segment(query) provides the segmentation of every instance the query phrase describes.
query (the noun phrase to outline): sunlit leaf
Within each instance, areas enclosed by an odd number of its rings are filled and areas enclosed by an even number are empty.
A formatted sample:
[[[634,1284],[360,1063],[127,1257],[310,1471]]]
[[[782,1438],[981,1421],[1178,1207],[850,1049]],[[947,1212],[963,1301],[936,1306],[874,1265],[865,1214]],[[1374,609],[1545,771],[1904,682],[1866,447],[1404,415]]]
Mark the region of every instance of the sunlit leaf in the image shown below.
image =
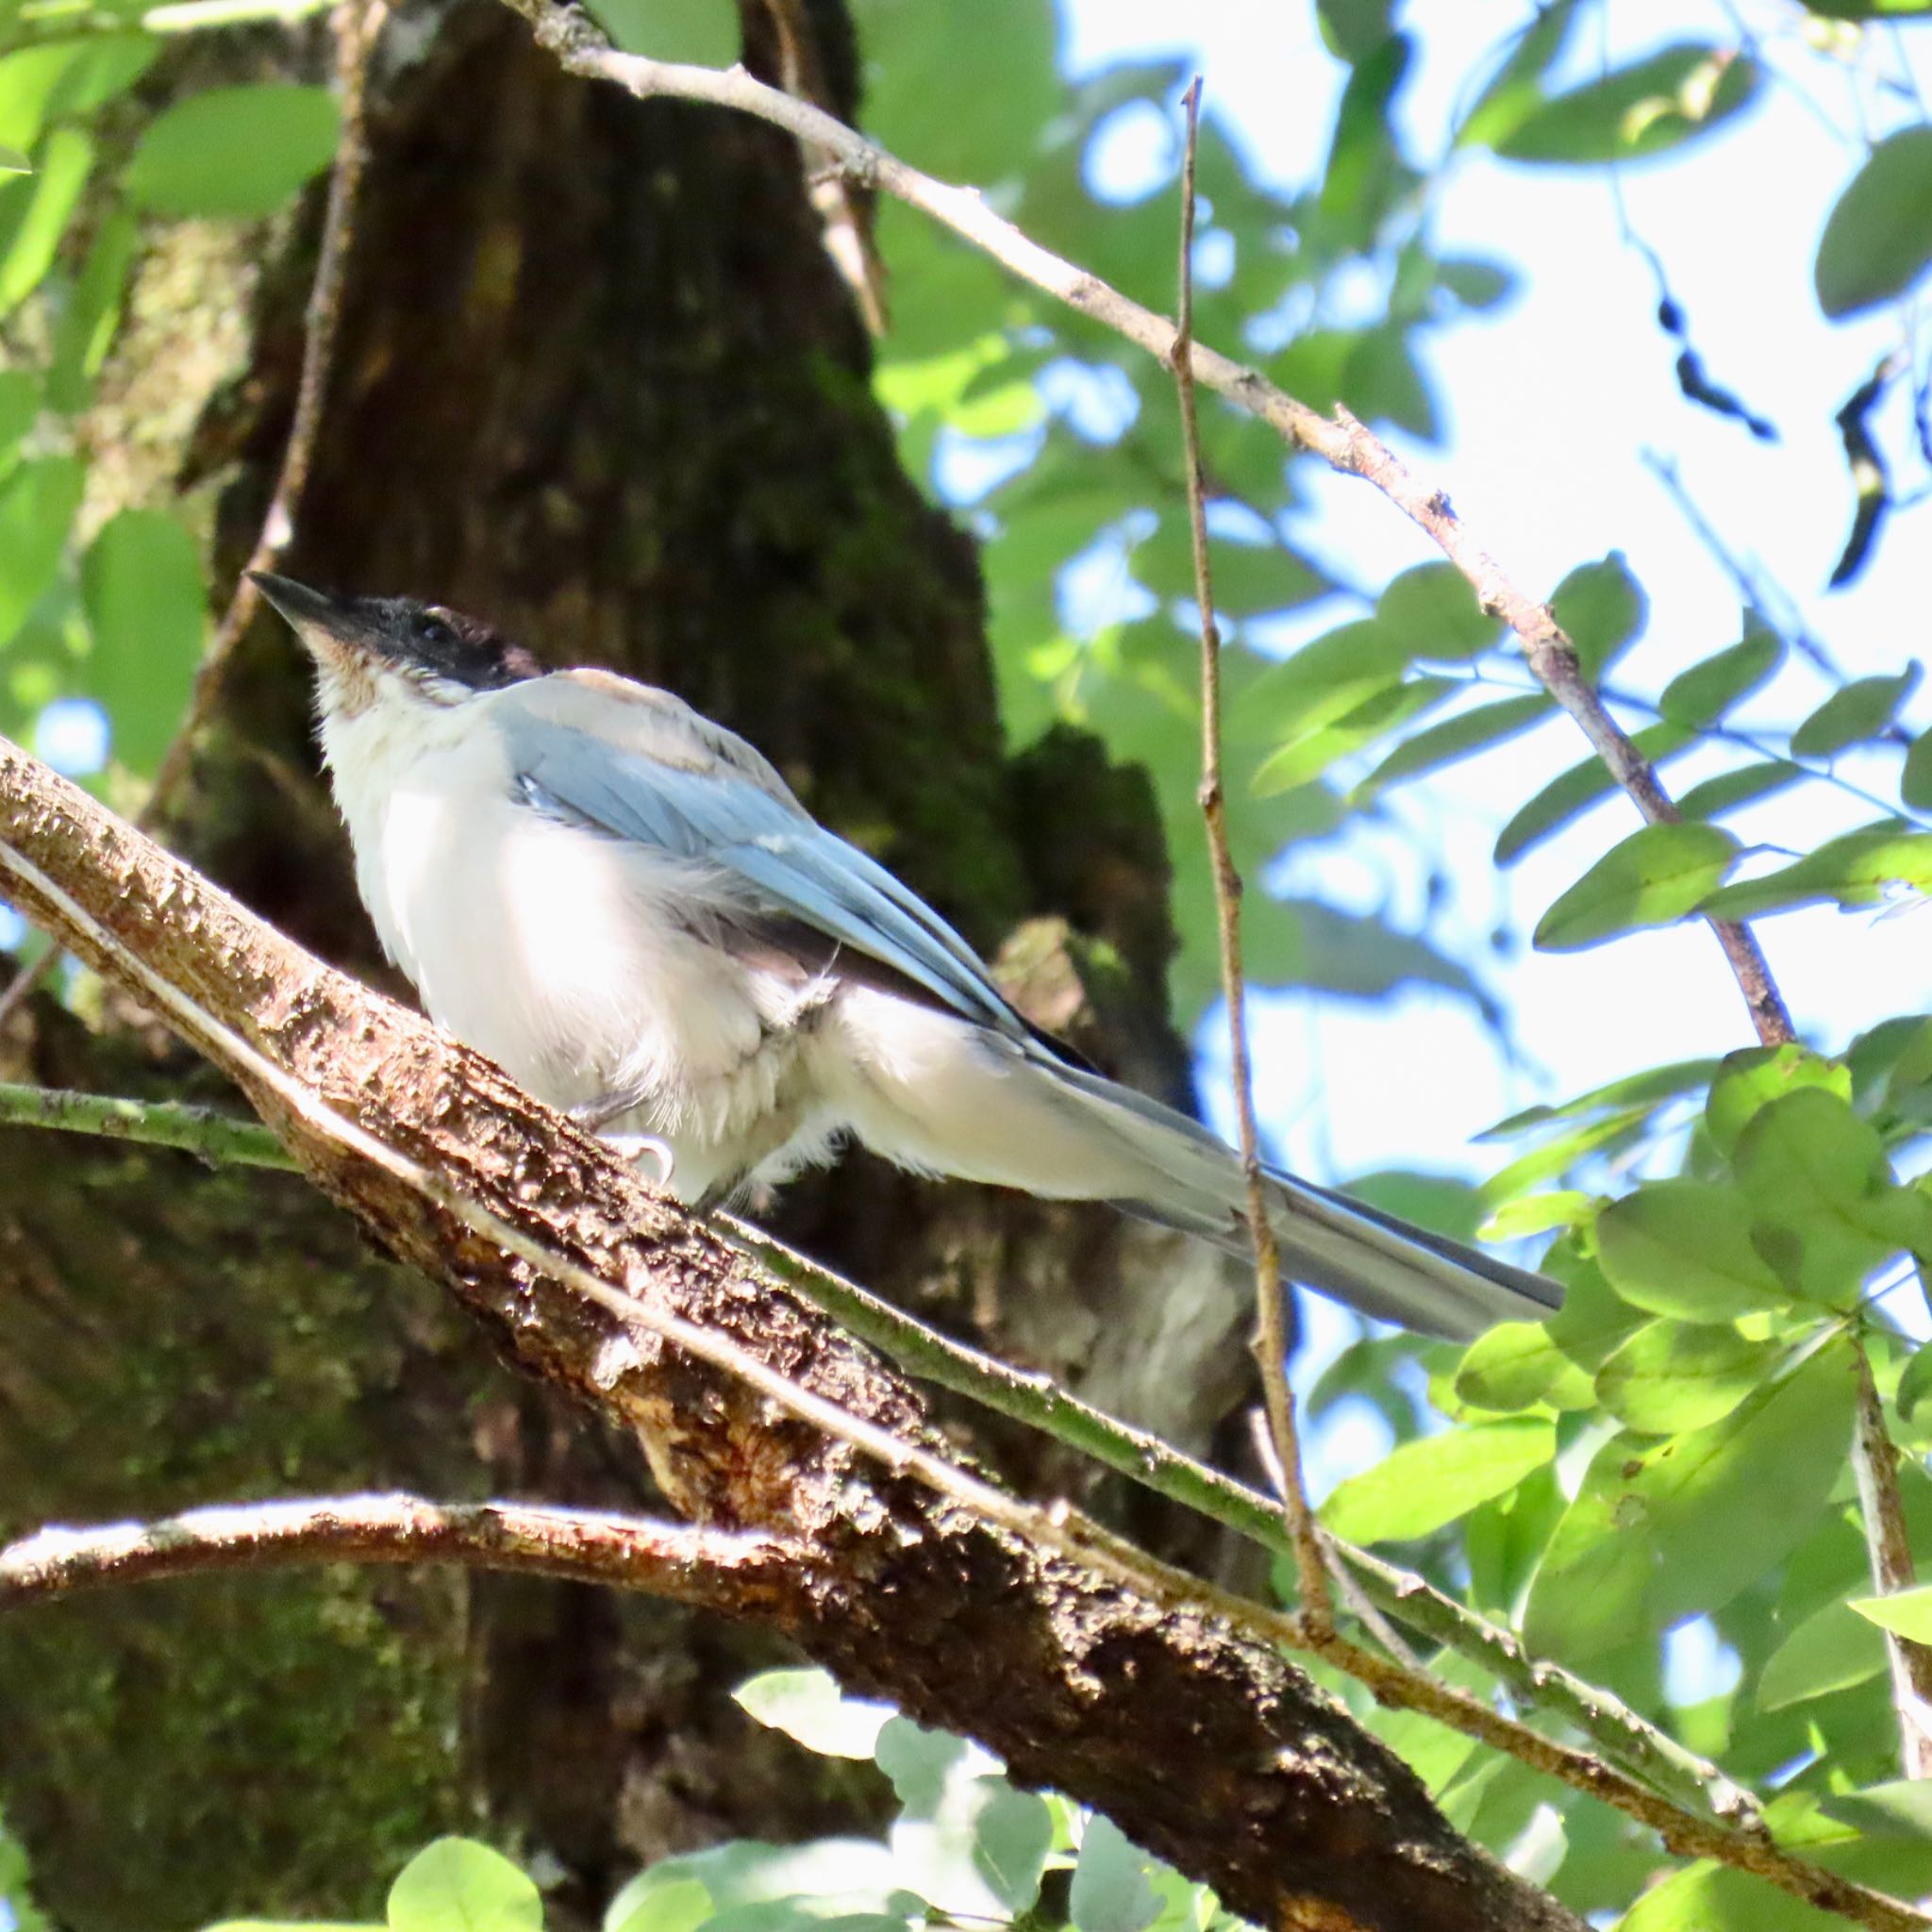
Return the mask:
[[[1407,1541],[1432,1532],[1484,1501],[1514,1487],[1528,1472],[1547,1461],[1556,1449],[1553,1426],[1542,1419],[1510,1417],[1455,1428],[1403,1445],[1368,1470],[1339,1484],[1320,1511],[1331,1533],[1353,1541]]]
[[[781,1731],[818,1755],[872,1760],[881,1728],[894,1713],[889,1705],[846,1696],[827,1671],[815,1667],[767,1670],[740,1685],[732,1694],[735,1702],[758,1723]]]
[[[1641,1308],[1690,1322],[1725,1323],[1747,1312],[1784,1306],[1789,1300],[1788,1290],[1753,1246],[1750,1221],[1743,1201],[1735,1191],[1688,1178],[1647,1183],[1602,1211],[1595,1225],[1602,1270],[1621,1296]]]
[[[1839,197],[1827,220],[1814,264],[1814,281],[1821,308],[1829,318],[1841,319],[1906,291],[1932,260],[1932,126],[1907,125],[1879,141]]]
[[[144,207],[168,215],[247,218],[270,214],[307,181],[329,164],[338,138],[339,111],[329,90],[278,82],[210,89],[177,101],[152,123],[143,135],[124,176],[129,193]]]
[[[1685,823],[1648,825],[1618,843],[1552,905],[1538,923],[1532,942],[1541,951],[1565,951],[1585,947],[1623,932],[1672,924],[1687,915],[1710,894],[1736,857],[1737,843],[1727,832],[1707,824]]]
[[[714,1915],[716,1907],[708,1888],[697,1878],[684,1877],[640,1888],[627,1902],[627,1910],[606,1917],[605,1932],[694,1932]]]
[[[1558,1344],[1542,1323],[1504,1323],[1496,1324],[1471,1345],[1457,1370],[1454,1386],[1457,1397],[1474,1407],[1499,1411],[1515,1411],[1541,1405],[1561,1409],[1587,1407],[1593,1399],[1591,1379]]]
[[[1549,1231],[1554,1228],[1575,1225],[1590,1218],[1594,1197],[1574,1190],[1528,1195],[1506,1204],[1487,1218],[1479,1231],[1481,1239],[1490,1241],[1508,1241]]]
[[[1540,8],[1516,35],[1507,54],[1457,131],[1457,144],[1493,145],[1541,106],[1543,97],[1539,82],[1561,54],[1578,12],[1577,0],[1551,0],[1551,4]]]
[[[1492,145],[1506,158],[1544,163],[1591,164],[1630,159],[1674,147],[1713,129],[1750,102],[1760,81],[1756,62],[1731,50],[1707,44],[1686,42],[1671,46],[1551,98],[1523,118]]]
[[[45,139],[35,173],[0,184],[0,316],[10,312],[42,283],[53,262],[93,166],[94,149],[92,142],[77,129],[60,126]]]
[[[1811,1907],[1759,1879],[1728,1866],[1704,1861],[1675,1873],[1642,1894],[1631,1910],[1617,1922],[1615,1932],[1835,1932],[1844,1922],[1838,1916]]]
[[[390,1932],[541,1932],[543,1914],[541,1895],[532,1880],[517,1866],[487,1844],[449,1836],[432,1842],[411,1859],[391,1886],[386,1909]]]
[[[1794,1043],[1775,1047],[1740,1049],[1724,1058],[1714,1072],[1706,1108],[1706,1128],[1718,1152],[1729,1158],[1745,1127],[1770,1103],[1800,1089],[1818,1088],[1849,1101],[1853,1083],[1847,1067]]]
[[[1849,1607],[1881,1628],[1918,1643],[1932,1643],[1932,1585],[1881,1596],[1851,1598]]]
[[[1292,733],[1257,770],[1250,785],[1255,797],[1269,797],[1308,782],[1341,758],[1362,750],[1461,689],[1451,680],[1413,678],[1384,687],[1340,717]]]
[[[52,358],[47,376],[47,401],[53,408],[71,415],[86,408],[91,398],[92,380],[104,361],[120,319],[126,283],[138,245],[140,229],[137,218],[127,208],[115,208],[103,219],[70,298],[62,307],[55,325]]]
[[[1795,728],[1790,737],[1790,749],[1795,757],[1828,757],[1849,745],[1874,738],[1885,729],[1922,677],[1922,666],[1915,660],[1898,674],[1857,678],[1835,691]]]
[[[1604,1407],[1632,1430],[1645,1434],[1669,1434],[1700,1428],[1728,1414],[1774,1367],[1777,1352],[1764,1342],[1749,1341],[1731,1324],[1658,1320],[1639,1329],[1606,1359],[1597,1372],[1595,1388]]]
[[[1923,894],[1932,886],[1932,833],[1902,831],[1888,825],[1850,833],[1827,841],[1807,857],[1762,876],[1737,882],[1711,893],[1702,909],[1714,918],[1747,919],[1828,900],[1851,908],[1878,904],[1905,890]]]
[[[1576,1660],[1649,1635],[1694,1610],[1715,1610],[1773,1566],[1807,1531],[1837,1481],[1849,1440],[1855,1394],[1854,1360],[1848,1345],[1839,1340],[1820,1347],[1794,1368],[1758,1387],[1726,1416],[1705,1428],[1666,1438],[1621,1436],[1600,1448],[1537,1571],[1524,1613],[1524,1640],[1535,1650]]]
[[[1706,1088],[1724,1063],[1715,1058],[1702,1058],[1674,1062],[1614,1080],[1557,1104],[1539,1104],[1511,1115],[1475,1136],[1485,1141],[1507,1139],[1548,1122],[1574,1118],[1605,1109],[1654,1105]]]
[[[0,142],[24,152],[36,145],[47,122],[66,116],[90,114],[130,86],[158,57],[162,43],[147,35],[131,33],[92,36],[29,48],[0,57]]]

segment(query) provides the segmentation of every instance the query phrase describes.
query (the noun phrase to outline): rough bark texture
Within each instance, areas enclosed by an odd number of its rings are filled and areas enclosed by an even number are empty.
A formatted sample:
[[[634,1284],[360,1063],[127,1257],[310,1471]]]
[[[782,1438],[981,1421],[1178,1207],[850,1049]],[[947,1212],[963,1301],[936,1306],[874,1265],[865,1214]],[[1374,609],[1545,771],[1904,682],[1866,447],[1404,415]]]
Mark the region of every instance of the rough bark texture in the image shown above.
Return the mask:
[[[1412,1771],[1280,1657],[1180,1596],[1049,1548],[793,1420],[743,1379],[617,1322],[582,1295],[508,1256],[496,1237],[316,1119],[309,1095],[529,1240],[705,1336],[723,1336],[789,1380],[904,1441],[940,1443],[916,1391],[697,1222],[642,1188],[633,1171],[425,1022],[321,966],[29,758],[0,747],[0,860],[23,900],[96,967],[129,984],[132,961],[180,993],[169,1019],[235,1077],[315,1180],[398,1256],[441,1280],[523,1368],[637,1430],[673,1505],[695,1521],[795,1535],[811,1552],[790,1603],[749,1602],[853,1686],[886,1693],[918,1719],[979,1737],[1019,1775],[1103,1806],[1127,1832],[1264,1924],[1332,1932],[1579,1931],[1580,1922],[1450,1829]]]
[[[990,949],[1005,942],[1024,1001],[1104,1064],[1170,1092],[1185,1084],[1185,1058],[1161,1018],[1166,865],[1144,786],[1072,736],[1002,758],[971,547],[904,475],[866,383],[866,341],[821,246],[790,143],[744,121],[570,82],[490,0],[465,0],[439,16],[412,8],[381,78],[329,417],[288,568],[325,583],[430,594],[491,614],[555,661],[603,661],[670,685],[761,742],[821,815],[886,858]],[[0,1630],[0,1805],[29,1843],[41,1895],[80,1932],[192,1924],[239,1909],[372,1916],[395,1862],[437,1829],[475,1824],[560,1864],[563,1906],[591,1908],[642,1858],[737,1832],[808,1833],[864,1817],[878,1790],[744,1722],[723,1692],[772,1654],[770,1641],[673,1607],[537,1581],[358,1574],[201,1581],[47,1607]],[[186,1159],[14,1132],[0,1146],[0,1528],[369,1484],[634,1506],[647,1481],[633,1442],[502,1374],[475,1337],[297,1180],[208,1174]],[[859,1162],[787,1198],[782,1232],[871,1283],[1198,1445],[1244,1396],[1243,1287],[1205,1252],[1106,1215],[924,1185]],[[171,841],[323,955],[388,985],[350,885],[344,844],[312,767],[305,667],[276,625],[249,635],[165,822]],[[316,212],[312,206],[132,331],[97,441],[147,452],[126,492],[156,487],[142,398],[180,399],[208,345],[180,341],[225,288],[225,333],[252,289],[247,364],[204,416],[184,470],[223,479],[218,585],[240,564],[267,497],[291,401]],[[0,1044],[7,1068],[102,1090],[178,1092],[207,1077],[113,999],[92,1033],[41,1004]],[[975,1444],[1043,1492],[1074,1473],[1013,1435]],[[815,5],[834,90],[849,96],[853,61],[837,5]],[[183,242],[157,233],[155,283],[179,283]],[[769,67],[757,8],[747,55]],[[1137,1504],[1132,1526],[1174,1533]]]

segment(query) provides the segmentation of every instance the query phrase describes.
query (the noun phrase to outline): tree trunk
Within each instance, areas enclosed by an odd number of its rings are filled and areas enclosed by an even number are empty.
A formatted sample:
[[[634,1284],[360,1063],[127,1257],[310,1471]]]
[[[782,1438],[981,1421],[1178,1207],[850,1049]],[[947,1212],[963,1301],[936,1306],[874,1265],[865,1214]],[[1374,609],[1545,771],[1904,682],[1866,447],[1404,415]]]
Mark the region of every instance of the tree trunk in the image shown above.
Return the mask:
[[[1186,1058],[1162,1018],[1166,864],[1146,788],[1071,733],[1004,757],[971,545],[905,476],[867,383],[868,343],[822,244],[791,143],[751,122],[568,81],[492,0],[459,0],[410,60],[384,56],[325,427],[287,568],[325,585],[428,595],[491,616],[553,663],[600,662],[668,686],[758,742],[819,815],[887,860],[990,951],[1005,945],[1016,997],[1109,1068],[1171,1094],[1186,1089]],[[339,1572],[198,1580],[53,1605],[0,1625],[0,1800],[51,1914],[77,1931],[187,1926],[237,1911],[371,1917],[400,1857],[441,1828],[480,1828],[559,1872],[558,1907],[588,1914],[640,1860],[736,1833],[808,1834],[865,1818],[881,1798],[868,1773],[809,1757],[740,1717],[724,1691],[772,1653],[757,1637],[676,1607],[529,1579]],[[0,1150],[0,1528],[165,1511],[205,1501],[382,1486],[634,1506],[649,1484],[636,1447],[511,1377],[434,1294],[362,1249],[352,1224],[294,1177],[209,1174],[185,1158],[15,1131]],[[779,1216],[784,1236],[901,1300],[1196,1446],[1246,1397],[1241,1277],[1199,1249],[1106,1214],[922,1183],[859,1159],[793,1189]],[[306,666],[277,623],[249,633],[165,821],[172,842],[305,943],[386,984],[312,758]],[[315,227],[312,208],[261,278],[248,367],[205,421],[190,468],[228,468],[215,575],[225,585],[252,542],[289,421]],[[205,1077],[131,1013],[93,1034],[40,1002],[0,1044],[0,1067],[108,1090],[176,1093]],[[1041,1491],[1076,1474],[1017,1436],[985,1433],[975,1446]],[[833,91],[849,95],[855,63],[841,9],[812,7]],[[1132,1525],[1201,1560],[1211,1547],[1145,1515]],[[747,59],[774,67],[761,5],[748,17]],[[1098,940],[1126,971],[1088,971]]]

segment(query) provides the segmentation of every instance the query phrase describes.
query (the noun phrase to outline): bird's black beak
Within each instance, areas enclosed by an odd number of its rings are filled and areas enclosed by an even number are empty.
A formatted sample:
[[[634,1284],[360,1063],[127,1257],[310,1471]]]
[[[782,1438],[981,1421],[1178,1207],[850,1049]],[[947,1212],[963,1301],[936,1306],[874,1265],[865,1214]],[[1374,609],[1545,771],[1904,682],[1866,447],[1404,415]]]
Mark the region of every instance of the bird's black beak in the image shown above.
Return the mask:
[[[247,575],[275,609],[287,620],[303,643],[321,659],[339,659],[344,653],[365,656],[377,654],[380,644],[375,628],[353,600],[335,597],[286,576],[263,571],[249,571]]]

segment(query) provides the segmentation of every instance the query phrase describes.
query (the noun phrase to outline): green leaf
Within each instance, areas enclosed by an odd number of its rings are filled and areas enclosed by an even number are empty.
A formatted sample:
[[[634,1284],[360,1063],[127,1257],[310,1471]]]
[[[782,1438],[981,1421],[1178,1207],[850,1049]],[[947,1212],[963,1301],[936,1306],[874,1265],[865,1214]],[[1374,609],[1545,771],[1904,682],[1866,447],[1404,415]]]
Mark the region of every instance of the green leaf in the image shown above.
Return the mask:
[[[253,218],[271,213],[330,161],[339,137],[339,109],[328,90],[275,82],[211,89],[178,101],[152,123],[139,143],[124,177],[129,193],[143,207],[165,215]]]
[[[1824,1799],[1820,1807],[1826,1817],[1852,1825],[1868,1837],[1907,1840],[1921,1845],[1932,1840],[1932,1786],[1917,1778],[1893,1780],[1850,1791],[1836,1791]],[[1900,1601],[1896,1598],[1874,1601]]]
[[[1886,1647],[1870,1622],[1859,1618],[1846,1602],[1831,1602],[1800,1623],[1769,1657],[1757,1684],[1755,1702],[1761,1710],[1776,1710],[1853,1687],[1880,1674],[1887,1668]]]
[[[1840,1338],[1817,1348],[1786,1373],[1754,1390],[1730,1414],[1705,1428],[1667,1438],[1619,1436],[1600,1448],[1532,1580],[1523,1634],[1529,1649],[1575,1660],[1644,1638],[1694,1611],[1714,1611],[1772,1568],[1812,1526],[1837,1481],[1846,1454],[1856,1394],[1852,1351]]]
[[[1456,1374],[1455,1394],[1473,1407],[1506,1412],[1544,1405],[1560,1409],[1587,1407],[1593,1398],[1591,1377],[1572,1360],[1541,1323],[1508,1323],[1497,1324],[1469,1347]]]
[[[1616,1923],[1615,1932],[1842,1932],[1843,1919],[1805,1904],[1783,1891],[1733,1868],[1704,1861],[1681,1870],[1643,1892],[1631,1910]]]
[[[620,49],[667,62],[727,68],[739,60],[741,42],[738,12],[731,0],[597,0],[592,10]]]
[[[159,54],[161,42],[144,34],[111,34],[50,43],[0,57],[0,142],[22,151],[35,147],[48,121],[70,115],[88,116],[132,84]]]
[[[1507,158],[1548,164],[1587,165],[1630,159],[1666,150],[1708,132],[1746,106],[1756,93],[1759,77],[1756,62],[1726,48],[1684,42],[1545,101],[1493,143],[1496,154]]]
[[[1607,1357],[1597,1373],[1595,1389],[1603,1407],[1637,1433],[1662,1435],[1704,1427],[1728,1414],[1766,1375],[1775,1361],[1775,1351],[1765,1343],[1747,1340],[1733,1324],[1659,1320],[1638,1330]]]
[[[1641,636],[1648,619],[1648,597],[1629,570],[1623,551],[1612,550],[1597,562],[1577,567],[1564,578],[1551,597],[1551,612],[1571,640],[1586,675],[1594,680]]]
[[[1374,620],[1362,620],[1324,634],[1272,668],[1253,684],[1244,704],[1244,726],[1276,743],[1291,742],[1341,718],[1399,679],[1409,662],[1407,643]]]
[[[1665,719],[1694,729],[1707,728],[1774,674],[1786,654],[1783,640],[1771,629],[1753,623],[1740,642],[1715,653],[1673,678],[1665,687],[1658,705]]]
[[[1499,1207],[1480,1226],[1478,1233],[1485,1241],[1504,1241],[1575,1225],[1591,1218],[1593,1197],[1579,1191],[1561,1191],[1526,1195]]]
[[[434,1840],[411,1859],[391,1886],[387,1906],[389,1932],[541,1932],[544,1912],[538,1888],[521,1869],[488,1845],[456,1836]]]
[[[192,536],[173,517],[159,510],[125,509],[105,525],[87,553],[82,573],[82,595],[93,644],[86,665],[88,689],[106,708],[112,725],[114,756],[128,770],[144,774],[153,771],[172,741],[187,702],[204,645],[208,619],[199,557]]]
[[[0,317],[9,313],[42,283],[53,263],[92,167],[95,148],[88,137],[76,129],[60,127],[48,136],[41,151],[40,166],[33,175],[0,184]]]
[[[1828,1060],[1802,1046],[1788,1043],[1774,1048],[1740,1048],[1719,1062],[1707,1102],[1706,1128],[1718,1152],[1730,1159],[1745,1127],[1770,1102],[1805,1088],[1819,1088],[1848,1101],[1852,1093],[1851,1073],[1843,1064]]]
[[[1561,54],[1577,15],[1576,0],[1552,0],[1552,4],[1540,8],[1517,36],[1505,61],[1486,86],[1456,135],[1456,145],[1495,145],[1541,106],[1543,98],[1538,82]]]
[[[67,534],[82,495],[84,473],[78,461],[70,457],[50,457],[23,462],[0,485],[0,647],[11,641],[34,607],[52,585],[61,563]]]
[[[1921,1344],[1909,1357],[1900,1378],[1895,1399],[1901,1418],[1909,1424],[1932,1384],[1932,1346]]]
[[[1827,757],[1854,743],[1871,740],[1883,732],[1924,675],[1920,664],[1914,659],[1900,674],[1857,678],[1833,693],[1792,731],[1790,742],[1794,757]]]
[[[1814,265],[1814,281],[1821,308],[1827,317],[1839,321],[1906,291],[1932,260],[1932,126],[1909,125],[1878,142],[1839,198],[1826,221]]]
[[[1619,1078],[1556,1105],[1540,1104],[1514,1114],[1477,1134],[1477,1141],[1490,1141],[1516,1137],[1526,1130],[1555,1121],[1571,1119],[1610,1108],[1648,1108],[1707,1087],[1724,1063],[1715,1058],[1702,1058],[1674,1062]]]
[[[1481,313],[1500,305],[1515,292],[1519,283],[1516,275],[1503,264],[1478,258],[1449,258],[1441,259],[1436,265],[1438,282],[1465,310]]]
[[[1932,1218],[1932,1201],[1895,1185],[1876,1130],[1835,1092],[1809,1086],[1773,1101],[1755,1115],[1739,1138],[1732,1158],[1758,1224],[1756,1243],[1810,1298],[1846,1306],[1872,1272],[1902,1247],[1932,1245],[1925,1224]],[[1785,1239],[1774,1242],[1765,1230],[1780,1231]]]
[[[1731,809],[1781,790],[1807,774],[1801,766],[1775,758],[1757,762],[1711,777],[1687,789],[1676,802],[1682,817],[1692,820],[1711,820]]]
[[[865,121],[870,136],[896,154],[949,180],[985,185],[1017,173],[1033,154],[1062,106],[1058,23],[1051,0],[977,0],[971,8],[928,7],[920,0],[859,0],[850,8],[866,61]],[[962,103],[961,111],[935,111],[937,103]],[[1110,267],[1095,271],[1118,280]]]
[[[1901,799],[1904,804],[1915,809],[1932,808],[1932,730],[1915,737],[1907,754],[1901,778]]]
[[[1495,644],[1503,630],[1500,621],[1483,612],[1469,580],[1452,563],[1439,562],[1413,567],[1392,578],[1378,599],[1374,620],[1401,642],[1411,657],[1459,663],[1475,658]]]
[[[42,402],[42,384],[36,375],[26,369],[0,370],[0,472],[10,462],[16,449],[38,417]]]
[[[734,1701],[759,1724],[781,1731],[818,1755],[865,1760],[874,1758],[881,1728],[894,1714],[891,1705],[846,1697],[829,1673],[818,1667],[769,1670],[744,1682],[732,1693]]]
[[[1758,877],[1737,882],[1712,893],[1701,908],[1713,918],[1748,919],[1823,901],[1833,901],[1846,908],[1869,907],[1897,895],[1898,887],[1922,894],[1932,888],[1932,833],[1907,832],[1889,824],[1842,835],[1791,864]]]
[[[1391,785],[1428,773],[1512,737],[1553,714],[1554,701],[1538,693],[1486,704],[1421,730],[1403,741],[1356,788],[1353,796],[1364,800]]]
[[[1619,1295],[1638,1307],[1694,1323],[1725,1323],[1741,1314],[1786,1306],[1790,1296],[1778,1275],[1758,1255],[1752,1242],[1750,1219],[1743,1202],[1734,1191],[1700,1181],[1678,1179],[1648,1183],[1607,1208],[1597,1217],[1596,1233],[1601,1268]]]
[[[1738,854],[1737,842],[1726,831],[1707,824],[1683,823],[1647,825],[1618,843],[1548,908],[1535,929],[1533,943],[1541,950],[1555,952],[1579,949],[1629,930],[1670,924],[1686,916],[1710,894]]]
[[[606,1919],[605,1932],[694,1932],[714,1915],[715,1907],[708,1887],[698,1879],[686,1876],[640,1890],[629,1899],[628,1907],[622,1915]]]
[[[1389,735],[1410,718],[1439,703],[1461,688],[1450,679],[1415,678],[1384,687],[1338,719],[1296,731],[1261,763],[1252,777],[1250,791],[1256,798],[1271,797],[1309,782],[1341,759]]]
[[[139,222],[130,210],[117,207],[103,218],[70,300],[63,305],[55,325],[51,364],[47,375],[47,403],[58,411],[72,415],[85,408],[91,400],[92,380],[104,361],[120,319],[127,279],[139,241]]]
[[[1143,1932],[1159,1913],[1160,1900],[1147,1881],[1144,1857],[1105,1815],[1095,1812],[1087,1820],[1069,1896],[1069,1910],[1075,1932]]]
[[[1540,791],[1507,822],[1496,841],[1494,856],[1498,864],[1508,864],[1616,789],[1616,781],[1594,755],[1567,769]],[[1654,762],[1660,761],[1690,742],[1693,735],[1680,726],[1660,722],[1636,733],[1632,741],[1641,754]]]
[[[1548,1461],[1555,1452],[1554,1427],[1546,1419],[1513,1416],[1453,1428],[1400,1446],[1377,1464],[1339,1485],[1319,1512],[1333,1534],[1356,1542],[1402,1541],[1426,1535],[1485,1501],[1514,1488],[1529,1472]]]
[[[1924,1586],[1883,1596],[1849,1599],[1849,1607],[1882,1629],[1919,1643],[1932,1642],[1932,1586]]]

